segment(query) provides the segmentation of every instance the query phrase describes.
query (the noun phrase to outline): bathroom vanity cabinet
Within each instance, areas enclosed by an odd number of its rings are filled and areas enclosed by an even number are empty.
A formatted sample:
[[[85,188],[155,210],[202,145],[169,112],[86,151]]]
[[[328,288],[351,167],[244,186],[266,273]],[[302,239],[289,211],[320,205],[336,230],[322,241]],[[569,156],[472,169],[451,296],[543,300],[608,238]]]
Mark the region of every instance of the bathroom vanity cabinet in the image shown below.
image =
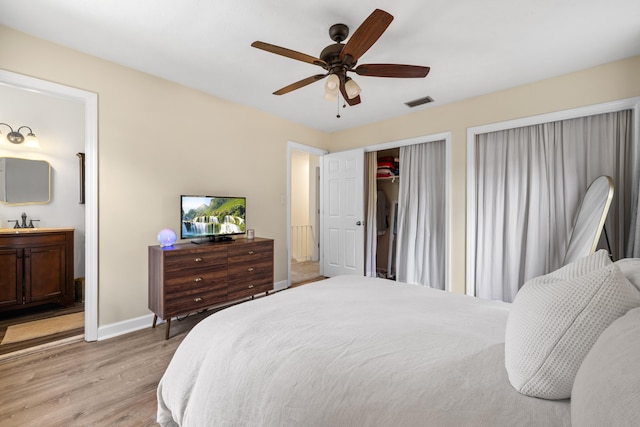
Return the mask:
[[[75,296],[73,260],[74,260],[74,230],[70,228],[41,229],[0,229],[0,305],[0,312],[14,310],[51,303],[67,306],[74,304]]]

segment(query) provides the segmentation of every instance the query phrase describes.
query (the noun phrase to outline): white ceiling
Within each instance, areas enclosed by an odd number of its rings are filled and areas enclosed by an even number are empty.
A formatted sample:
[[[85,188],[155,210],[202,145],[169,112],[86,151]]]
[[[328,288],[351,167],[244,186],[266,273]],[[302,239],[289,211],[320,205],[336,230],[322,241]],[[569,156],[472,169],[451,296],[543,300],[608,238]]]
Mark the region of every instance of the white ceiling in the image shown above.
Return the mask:
[[[479,95],[559,75],[640,54],[640,0],[398,0],[394,1],[340,0],[119,0],[99,1],[77,0],[0,0],[0,23],[18,30],[233,101],[275,114],[310,127],[329,132],[350,128]],[[348,24],[351,35],[375,8],[384,9],[395,17],[388,29],[371,49],[362,56],[358,63],[396,63],[431,66],[431,73],[425,79],[394,79],[354,76],[362,89],[362,104],[340,110],[341,118],[336,118],[338,105],[323,100],[323,83],[317,82],[283,96],[272,95],[273,91],[309,76],[324,72],[319,67],[252,48],[250,44],[257,39],[317,57],[322,49],[333,42],[328,35],[328,28],[335,23]],[[436,100],[432,104],[410,109],[403,103],[429,95]]]

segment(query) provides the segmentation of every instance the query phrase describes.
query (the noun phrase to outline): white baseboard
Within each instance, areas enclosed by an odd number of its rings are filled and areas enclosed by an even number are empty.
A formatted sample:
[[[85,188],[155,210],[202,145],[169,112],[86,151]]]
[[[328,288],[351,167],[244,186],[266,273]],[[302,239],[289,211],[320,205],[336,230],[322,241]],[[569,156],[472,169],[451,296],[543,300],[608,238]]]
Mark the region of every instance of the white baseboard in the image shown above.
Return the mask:
[[[151,328],[153,320],[153,314],[149,314],[143,316],[111,324],[98,327],[98,341],[114,337],[139,330],[146,328]],[[165,322],[158,319],[158,324]]]
[[[97,340],[99,341],[111,338],[128,333],[151,327],[153,320],[153,314],[149,314],[143,316],[103,326],[98,327],[98,335]],[[274,291],[279,291],[289,287],[288,280],[278,282],[274,283]],[[164,320],[158,319],[156,324],[161,324],[165,322]]]
[[[285,281],[282,281],[274,283],[274,291],[278,291],[283,290],[289,287],[289,285],[288,280],[283,280]]]

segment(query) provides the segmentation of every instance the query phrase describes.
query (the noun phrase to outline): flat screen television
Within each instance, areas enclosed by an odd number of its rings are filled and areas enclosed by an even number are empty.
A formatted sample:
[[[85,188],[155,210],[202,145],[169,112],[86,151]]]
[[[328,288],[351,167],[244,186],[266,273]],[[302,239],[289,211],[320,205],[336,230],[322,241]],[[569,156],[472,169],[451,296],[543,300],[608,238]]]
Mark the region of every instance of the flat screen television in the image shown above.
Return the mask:
[[[210,242],[217,240],[232,240],[231,236],[245,233],[246,219],[246,197],[232,197],[181,195],[181,239],[195,239],[191,242],[198,243]]]

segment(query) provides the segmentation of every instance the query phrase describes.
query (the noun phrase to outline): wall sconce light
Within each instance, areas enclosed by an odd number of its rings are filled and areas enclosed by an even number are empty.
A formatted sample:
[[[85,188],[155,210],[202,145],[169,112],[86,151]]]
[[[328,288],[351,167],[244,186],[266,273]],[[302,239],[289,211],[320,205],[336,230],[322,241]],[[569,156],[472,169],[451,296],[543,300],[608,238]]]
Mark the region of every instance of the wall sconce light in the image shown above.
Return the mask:
[[[0,124],[8,127],[10,131],[5,137],[0,130],[0,145],[5,144],[5,139],[14,144],[20,144],[25,143],[25,146],[31,148],[40,148],[40,146],[37,138],[30,127],[26,126],[21,126],[15,132],[11,126],[5,123],[0,123]],[[28,129],[26,136],[21,133],[21,129]]]

